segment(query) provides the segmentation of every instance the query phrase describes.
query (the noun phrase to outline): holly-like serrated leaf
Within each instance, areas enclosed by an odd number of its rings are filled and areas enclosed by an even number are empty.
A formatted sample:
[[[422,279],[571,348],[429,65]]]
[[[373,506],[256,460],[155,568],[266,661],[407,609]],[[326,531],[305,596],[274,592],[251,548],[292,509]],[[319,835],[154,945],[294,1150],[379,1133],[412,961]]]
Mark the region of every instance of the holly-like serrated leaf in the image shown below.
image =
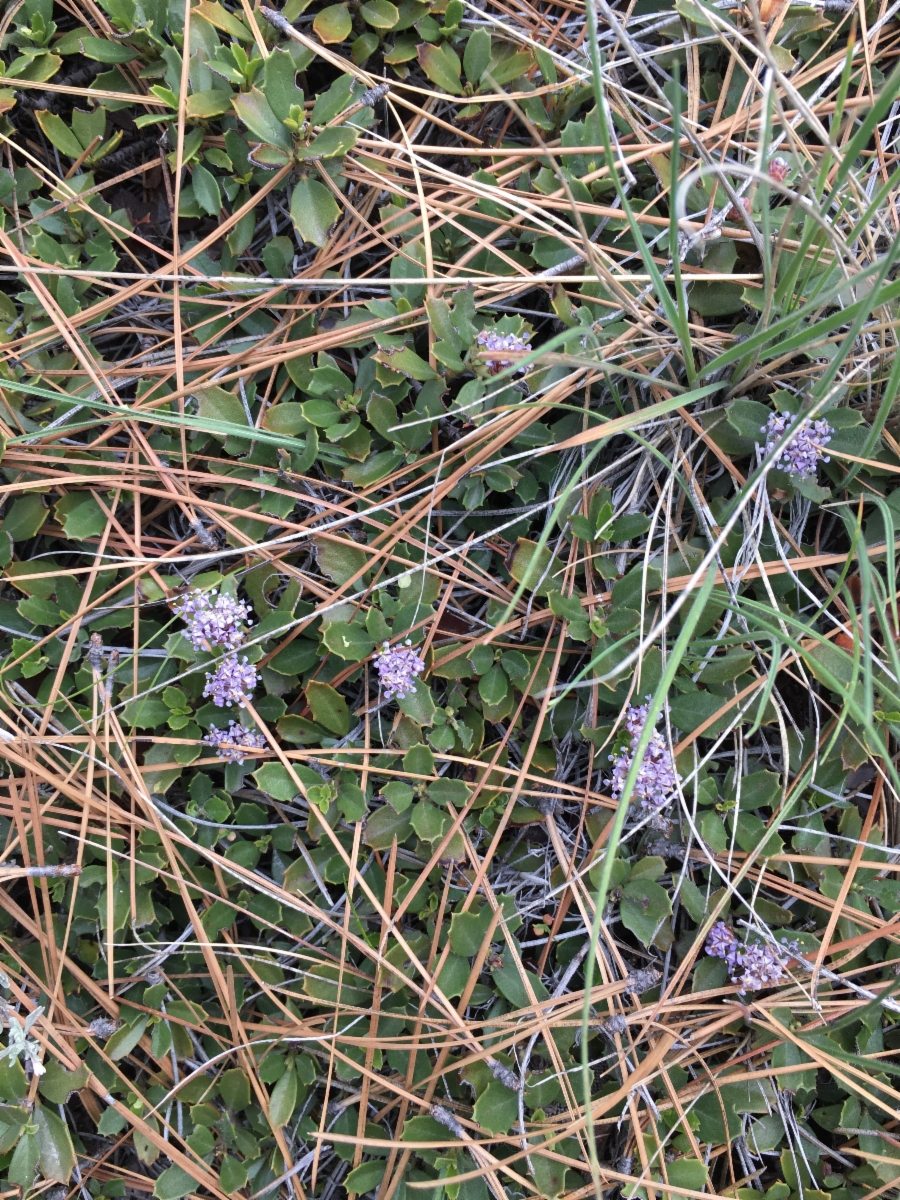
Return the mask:
[[[426,801],[420,801],[413,809],[410,815],[410,821],[413,829],[421,840],[433,843],[439,840],[444,834],[450,823],[450,815]]]

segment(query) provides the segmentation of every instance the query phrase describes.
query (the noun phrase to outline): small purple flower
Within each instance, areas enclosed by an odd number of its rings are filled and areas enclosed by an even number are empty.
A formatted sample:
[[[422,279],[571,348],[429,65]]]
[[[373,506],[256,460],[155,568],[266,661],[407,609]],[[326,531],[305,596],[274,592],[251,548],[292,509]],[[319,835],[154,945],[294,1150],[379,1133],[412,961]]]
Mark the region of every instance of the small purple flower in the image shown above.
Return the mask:
[[[758,944],[751,944],[742,946],[739,958],[744,973],[733,981],[739,984],[741,993],[752,990],[759,990],[779,984],[784,975],[784,964],[777,950],[773,946]]]
[[[530,342],[525,337],[510,333],[504,334],[499,334],[493,331],[482,330],[477,335],[476,340],[478,345],[487,351],[498,352],[499,357],[489,357],[484,360],[490,375],[495,375],[504,369],[513,366],[517,360],[502,357],[502,351],[531,351],[532,347]],[[520,366],[517,373],[524,373],[529,369],[524,366]]]
[[[733,975],[739,964],[740,956],[740,945],[731,929],[723,922],[719,921],[713,926],[708,935],[705,947],[706,954],[724,959],[728,965],[729,973]]]
[[[206,673],[206,684],[203,695],[211,697],[215,705],[221,707],[235,703],[242,707],[245,696],[250,697],[257,682],[256,667],[249,663],[246,655],[240,662],[236,654],[230,654],[221,660],[213,673]]]
[[[222,646],[234,651],[243,644],[246,634],[243,624],[248,620],[251,611],[245,603],[234,599],[226,594],[219,594],[214,590],[206,593],[194,588],[173,609],[187,624],[186,634],[195,649],[208,649],[214,646]]]
[[[781,981],[784,975],[784,962],[778,950],[771,946],[757,943],[749,944],[740,943],[726,924],[720,921],[715,924],[708,935],[705,947],[706,954],[724,959],[727,965],[732,982],[739,984],[740,992],[760,990],[775,985]]]
[[[265,748],[265,739],[261,733],[244,729],[241,725],[232,720],[229,724],[227,730],[221,730],[211,724],[209,734],[202,739],[204,743],[216,749],[217,757],[227,762],[242,764],[245,757]]]
[[[771,465],[803,479],[810,479],[815,477],[819,460],[826,463],[831,460],[824,453],[824,447],[830,442],[834,430],[825,419],[812,422],[807,418],[801,419],[794,428],[795,414],[773,412],[769,417],[766,425],[760,428],[767,435],[764,453],[767,457],[788,429],[793,428],[793,436],[774,458]]]
[[[389,642],[384,642],[382,650],[374,659],[379,678],[379,684],[387,701],[395,697],[402,699],[416,691],[416,678],[423,672],[425,665],[424,660],[410,647],[412,642],[408,638],[405,645],[391,648]]]
[[[659,731],[654,731],[641,761],[631,799],[637,800],[646,811],[657,813],[670,803],[680,777],[676,771],[672,754]],[[648,705],[630,706],[625,715],[625,728],[631,736],[629,746],[609,758],[613,765],[611,793],[616,800],[622,794],[648,714]]]

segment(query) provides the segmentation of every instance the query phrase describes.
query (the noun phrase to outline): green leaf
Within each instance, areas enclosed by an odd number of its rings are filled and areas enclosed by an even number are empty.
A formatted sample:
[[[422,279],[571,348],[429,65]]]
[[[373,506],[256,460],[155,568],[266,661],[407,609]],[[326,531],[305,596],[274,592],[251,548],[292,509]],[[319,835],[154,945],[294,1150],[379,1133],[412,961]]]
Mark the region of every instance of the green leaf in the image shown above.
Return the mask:
[[[379,808],[366,819],[363,842],[373,850],[382,851],[390,850],[394,837],[401,844],[410,833],[410,819],[405,812],[397,812],[388,804]]]
[[[291,200],[290,213],[295,226],[303,239],[320,248],[324,248],[328,242],[328,234],[331,227],[339,218],[341,211],[328,189],[316,180],[307,177],[298,181],[294,188]]]
[[[470,84],[476,86],[480,84],[491,58],[491,39],[487,30],[483,28],[478,28],[471,34],[466,44],[463,61],[466,78]]]
[[[105,1137],[115,1137],[125,1129],[128,1124],[126,1120],[116,1109],[109,1107],[102,1114],[97,1126],[97,1130],[99,1134]]]
[[[153,1196],[158,1200],[180,1200],[198,1188],[198,1183],[188,1172],[176,1165],[172,1165],[163,1171],[156,1180],[153,1190]]]
[[[278,119],[282,121],[289,117],[292,106],[304,106],[304,93],[296,86],[295,77],[297,68],[290,53],[284,49],[274,49],[266,60],[263,69],[263,90],[271,108]]]
[[[544,1155],[531,1153],[530,1160],[533,1166],[535,1183],[538,1189],[538,1194],[548,1200],[555,1200],[566,1191],[565,1180],[566,1170],[563,1164]]]
[[[231,109],[233,93],[228,89],[220,88],[213,88],[193,92],[186,100],[186,117],[194,119],[208,119],[229,113]]]
[[[458,779],[441,778],[428,785],[428,796],[434,803],[444,807],[451,804],[458,808],[462,808],[468,801],[471,795],[471,790],[465,782]]]
[[[575,620],[579,621],[584,620],[587,611],[582,606],[577,596],[565,596],[557,590],[551,590],[548,595],[549,607],[553,614],[571,621]]]
[[[293,800],[299,790],[288,771],[282,764],[274,762],[267,762],[253,773],[253,777],[260,789],[277,800],[287,803]]]
[[[724,960],[710,957],[701,957],[694,970],[691,989],[692,993],[696,993],[720,988],[728,985],[728,968]]]
[[[510,567],[510,573],[516,582],[522,584],[528,590],[534,591],[536,595],[545,595],[558,584],[558,578],[562,571],[562,564],[552,556],[551,550],[545,546],[541,548],[538,543],[519,537]]]
[[[346,822],[350,824],[363,819],[367,813],[366,795],[351,776],[345,771],[338,785],[337,805]]]
[[[558,80],[558,75],[556,67],[552,57],[546,50],[539,46],[535,46],[534,51],[536,59],[539,65],[540,71],[544,79],[548,84],[555,85]]]
[[[484,905],[479,912],[471,911],[456,913],[451,917],[449,938],[452,950],[458,955],[469,957],[476,955],[480,950],[490,922],[491,912],[487,905]]]
[[[123,1026],[110,1037],[104,1047],[106,1055],[113,1061],[117,1061],[127,1056],[138,1044],[146,1029],[149,1018],[148,1014],[143,1014],[132,1024]],[[172,761],[169,757],[171,753],[170,747],[166,746],[164,750],[167,760]]]
[[[711,282],[696,281],[687,286],[688,304],[702,316],[724,316],[739,312],[745,307],[743,284],[719,280]]]
[[[306,697],[309,704],[315,721],[329,731],[339,737],[344,737],[350,732],[351,716],[346,700],[331,686],[319,681],[311,681],[306,687]]]
[[[535,64],[529,52],[518,51],[511,54],[505,54],[501,57],[494,57],[488,66],[487,77],[479,90],[484,92],[490,88],[501,87],[505,84],[523,75]]]
[[[39,1153],[37,1137],[27,1132],[18,1142],[7,1170],[7,1177],[9,1182],[29,1191],[33,1186],[39,1158]]]
[[[716,812],[706,812],[700,822],[700,831],[703,839],[715,853],[724,853],[729,843],[728,835],[721,819]]]
[[[260,141],[288,150],[292,150],[292,139],[287,129],[277,118],[263,92],[254,87],[248,92],[232,96],[231,101],[234,110],[253,136]]]
[[[669,1183],[675,1186],[702,1192],[706,1187],[709,1181],[709,1174],[707,1166],[699,1160],[685,1157],[666,1164],[666,1174]]]
[[[0,530],[6,533],[15,541],[23,541],[34,537],[43,525],[50,513],[39,494],[33,493],[16,498],[4,517]]]
[[[435,772],[435,762],[433,753],[428,747],[421,743],[416,743],[405,754],[403,760],[403,769],[410,774],[431,777]]]
[[[406,1143],[422,1143],[434,1141],[444,1142],[450,1140],[447,1128],[442,1125],[429,1115],[421,1115],[406,1119],[403,1125],[403,1130],[400,1136],[402,1141]]]
[[[392,29],[398,23],[400,16],[398,8],[388,0],[369,0],[360,7],[360,12],[366,22],[374,28],[386,30]]]
[[[56,503],[55,508],[56,514],[62,525],[66,536],[75,540],[83,540],[100,535],[106,529],[107,518],[94,496],[89,493],[70,492]]]
[[[389,803],[396,813],[404,813],[410,806],[414,798],[414,791],[409,785],[397,780],[392,780],[381,789],[381,796]]]
[[[245,1073],[240,1068],[234,1068],[224,1072],[219,1081],[219,1093],[226,1106],[236,1112],[240,1112],[244,1110],[250,1105],[251,1097],[250,1083]]]
[[[298,1082],[295,1070],[291,1068],[284,1073],[275,1085],[269,1100],[269,1122],[273,1130],[283,1127],[290,1119],[296,1106],[298,1095]]]
[[[307,146],[297,150],[296,155],[297,159],[338,157],[347,153],[355,145],[358,135],[356,130],[347,126],[326,128]]]
[[[307,428],[307,421],[303,414],[301,404],[293,402],[282,402],[266,410],[263,420],[263,427],[273,432],[294,436]]]
[[[47,140],[64,154],[71,158],[77,158],[81,156],[85,148],[80,143],[74,133],[59,116],[46,110],[38,108],[34,110],[34,115]]]
[[[518,1116],[518,1102],[516,1093],[497,1080],[491,1080],[476,1101],[473,1114],[475,1121],[489,1133],[497,1135],[506,1134]]]
[[[367,458],[364,462],[345,468],[342,474],[343,480],[357,487],[367,487],[379,482],[394,471],[403,460],[403,452],[396,450],[378,451]]]
[[[323,641],[328,650],[348,662],[360,662],[372,655],[374,648],[374,642],[365,630],[359,626],[341,622],[331,622],[323,631]]]
[[[54,1180],[66,1185],[75,1167],[76,1158],[72,1140],[67,1126],[58,1115],[38,1103],[34,1109],[32,1119],[37,1128],[36,1138],[40,1168],[45,1180]]]
[[[785,1091],[795,1092],[801,1089],[812,1091],[815,1087],[816,1069],[808,1055],[794,1043],[789,1041],[781,1041],[772,1049],[772,1064],[773,1068],[807,1065],[807,1070],[790,1071],[778,1077],[779,1086]]]
[[[316,557],[320,570],[337,584],[347,583],[362,572],[368,561],[368,556],[363,548],[349,542],[320,538],[315,541]]]
[[[384,1175],[386,1167],[386,1161],[382,1159],[376,1159],[362,1163],[348,1174],[344,1181],[344,1185],[349,1194],[363,1194],[373,1190],[379,1185]]]
[[[239,41],[252,42],[254,37],[247,27],[236,17],[225,9],[223,5],[214,0],[200,0],[192,12],[192,16],[199,16],[217,28]]]
[[[426,801],[420,801],[412,811],[410,822],[414,831],[421,840],[433,843],[442,837],[450,822],[449,813],[442,811]]]
[[[35,82],[46,82],[53,76],[62,64],[62,58],[55,54],[45,53],[36,58],[26,55],[21,55],[15,58],[6,71],[7,77],[26,79]]]
[[[461,67],[459,57],[448,43],[437,45],[424,43],[417,46],[417,58],[422,69],[430,80],[445,91],[455,95],[460,95],[464,92],[460,81]]]
[[[198,411],[201,422],[208,419],[229,424],[236,427],[235,433],[240,433],[240,427],[247,428],[248,424],[246,412],[242,403],[238,396],[216,385],[212,385],[195,393],[198,401]],[[213,437],[222,438],[228,436],[215,431]]]
[[[380,350],[373,356],[374,360],[415,381],[425,382],[439,378],[437,374],[428,363],[407,346],[396,349],[392,348]],[[403,274],[410,274],[405,270]]]
[[[624,886],[620,912],[622,922],[645,946],[649,946],[657,935],[661,925],[672,913],[671,901],[667,893],[659,884],[647,879],[631,880]]]
[[[695,730],[727,704],[727,697],[699,691],[684,694],[674,697],[670,704],[671,724],[686,734]],[[705,737],[713,737],[722,732],[735,717],[736,709],[733,707],[704,730]]]
[[[313,22],[313,30],[325,45],[342,43],[350,34],[352,29],[352,20],[348,5],[344,4],[335,4],[327,7],[317,14]]]
[[[420,726],[430,726],[434,723],[435,706],[430,690],[426,685],[419,681],[414,691],[398,699],[398,706],[403,713],[408,716]]]
[[[637,513],[623,515],[612,523],[607,534],[609,541],[620,542],[631,541],[647,531],[651,523],[650,518],[644,514]]]
[[[765,442],[766,436],[763,431],[772,410],[761,402],[740,398],[729,404],[727,411],[727,422],[740,436],[757,443]]]
[[[498,664],[494,664],[478,682],[478,694],[487,705],[497,706],[506,696],[509,689],[509,680],[503,668]]]
[[[94,36],[83,36],[78,39],[85,57],[102,63],[113,64],[129,62],[140,56],[138,51],[122,44]]]
[[[40,1077],[39,1090],[41,1095],[52,1104],[65,1104],[72,1093],[81,1089],[86,1085],[90,1075],[90,1070],[85,1064],[74,1071],[68,1071],[55,1059],[49,1059],[44,1075]]]
[[[219,1182],[221,1190],[231,1196],[245,1186],[248,1178],[246,1164],[230,1155],[224,1155],[219,1172]]]
[[[192,179],[194,194],[202,209],[210,216],[218,216],[222,207],[222,195],[217,179],[209,170],[199,163],[195,163],[193,167]]]

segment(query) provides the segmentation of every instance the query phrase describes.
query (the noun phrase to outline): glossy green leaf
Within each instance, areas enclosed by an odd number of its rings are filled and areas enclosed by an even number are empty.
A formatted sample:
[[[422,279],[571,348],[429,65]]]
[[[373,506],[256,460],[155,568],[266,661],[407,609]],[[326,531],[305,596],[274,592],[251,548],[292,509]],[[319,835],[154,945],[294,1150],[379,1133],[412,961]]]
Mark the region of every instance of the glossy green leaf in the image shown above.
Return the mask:
[[[36,1104],[33,1113],[40,1170],[45,1180],[53,1180],[63,1184],[67,1184],[76,1165],[75,1152],[67,1124],[57,1114],[41,1104]]]
[[[448,42],[437,45],[423,43],[417,47],[417,55],[419,64],[429,80],[445,91],[458,96],[464,91],[460,80],[461,64],[458,56]]]
[[[296,1072],[291,1068],[284,1073],[275,1085],[269,1099],[269,1122],[273,1130],[283,1127],[290,1119],[295,1109],[298,1097],[298,1082]]]
[[[360,6],[360,12],[366,23],[380,30],[390,30],[398,23],[400,16],[398,8],[388,0],[368,0]]]
[[[327,45],[342,43],[350,35],[352,27],[352,21],[348,4],[333,4],[321,10],[316,16],[313,23],[313,30],[322,42]]]
[[[341,211],[329,190],[316,180],[307,177],[298,181],[293,190],[290,211],[295,226],[303,239],[321,248],[326,245],[330,228],[338,220]]]
[[[306,694],[314,720],[335,735],[341,737],[346,736],[350,729],[351,716],[347,701],[330,685],[314,680],[307,685]]]
[[[332,622],[323,631],[323,640],[328,650],[348,662],[359,662],[371,656],[374,649],[374,642],[363,627],[342,622]]]
[[[277,118],[263,92],[254,87],[248,92],[233,96],[231,102],[236,114],[246,126],[252,136],[258,140],[289,151],[293,145],[288,129]]]

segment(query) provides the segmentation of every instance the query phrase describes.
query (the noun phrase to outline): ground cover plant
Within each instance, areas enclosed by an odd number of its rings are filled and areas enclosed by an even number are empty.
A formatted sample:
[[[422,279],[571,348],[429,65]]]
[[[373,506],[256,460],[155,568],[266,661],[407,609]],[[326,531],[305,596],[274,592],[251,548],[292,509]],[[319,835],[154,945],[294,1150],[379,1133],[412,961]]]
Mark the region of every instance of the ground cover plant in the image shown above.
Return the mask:
[[[289,0],[281,11],[247,0],[14,0],[2,15],[0,110],[0,1183],[3,1196],[432,1200],[594,1197],[868,1200],[896,1194],[900,1171],[900,860],[898,532],[898,4],[565,0]]]

